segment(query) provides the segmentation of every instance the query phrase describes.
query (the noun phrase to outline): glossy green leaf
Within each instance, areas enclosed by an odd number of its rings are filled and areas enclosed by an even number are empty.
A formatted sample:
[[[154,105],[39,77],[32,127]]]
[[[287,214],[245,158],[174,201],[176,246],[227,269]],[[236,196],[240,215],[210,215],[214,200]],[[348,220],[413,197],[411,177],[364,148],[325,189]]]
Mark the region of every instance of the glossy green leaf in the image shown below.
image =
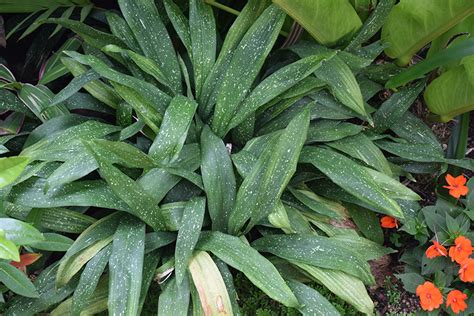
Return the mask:
[[[253,242],[252,247],[263,252],[268,252],[285,259],[318,267],[342,271],[359,278],[367,284],[372,284],[375,282],[367,262],[357,252],[345,247],[343,242],[339,242],[337,239],[318,236],[292,234],[290,235],[268,235]]]
[[[163,2],[167,15],[171,22],[175,30],[181,41],[184,45],[189,54],[192,56],[192,48],[190,31],[188,19],[185,17],[180,8],[173,0],[164,0]]]
[[[18,248],[12,241],[7,239],[4,237],[0,236],[0,259],[3,259],[11,261],[11,260],[19,262],[20,261],[20,257]]]
[[[212,225],[214,230],[226,231],[230,212],[234,204],[236,192],[236,183],[232,163],[227,149],[222,140],[212,133],[208,126],[204,126],[201,136],[201,171],[204,188],[206,193],[209,213],[212,221]]]
[[[21,174],[29,162],[29,157],[24,157],[18,156],[20,157],[10,157],[0,158],[0,189],[10,184],[16,180]]]
[[[91,69],[83,74],[75,78],[53,98],[47,108],[54,106],[61,103],[65,101],[78,91],[88,83],[99,78],[101,76]]]
[[[347,0],[319,0],[315,1],[307,0],[272,0],[298,23],[304,27],[317,41],[325,45],[331,46],[342,40],[349,38],[353,34],[361,27],[362,23],[355,10]]]
[[[469,56],[464,59],[459,66],[453,68],[444,73],[429,84],[424,93],[424,99],[430,111],[440,116],[442,121],[448,121],[452,119],[456,116],[474,109],[474,77],[473,73],[474,69],[474,56]]]
[[[237,237],[228,235],[218,232],[207,232],[202,234],[200,239],[196,248],[199,249],[212,252],[212,253],[230,266],[244,273],[247,278],[270,297],[286,306],[293,307],[299,306],[297,299],[286,284],[272,263],[260,254],[253,248],[244,243]]]
[[[179,287],[177,284],[175,278],[172,278],[166,282],[164,288],[160,294],[158,302],[158,316],[162,316],[187,315],[189,305],[190,293],[190,285],[187,276],[183,281]]]
[[[300,152],[306,138],[307,130],[309,123],[309,111],[305,110],[293,119],[278,139],[274,147],[267,147],[253,167],[250,173],[244,180],[237,194],[235,205],[229,220],[229,231],[233,234],[237,234],[242,230],[247,232],[262,219],[269,215],[274,209],[278,200],[293,174],[296,170],[296,166]],[[244,227],[248,220],[250,220],[248,224]]]
[[[7,218],[0,218],[0,231],[4,232],[4,237],[18,245],[27,245],[31,243],[42,241],[45,239],[42,233],[41,233],[35,228],[31,225],[15,219]]]
[[[412,200],[414,201],[421,200],[421,197],[410,189],[401,183],[397,180],[385,174],[372,169],[368,167],[364,168],[367,172],[387,196],[394,199],[407,200]]]
[[[19,39],[20,40],[37,30],[41,25],[42,21],[49,18],[59,6],[57,5],[53,5],[45,11],[38,16],[28,27],[22,34]]]
[[[215,315],[224,314],[233,315],[232,308],[226,286],[216,265],[208,253],[203,251],[197,251],[191,260],[189,265],[189,269],[194,285],[198,291],[202,309],[211,315]]]
[[[199,0],[189,0],[189,23],[190,37],[192,50],[189,52],[192,57],[196,95],[197,99],[200,96],[203,85],[213,66],[216,58],[217,41],[216,34],[216,25],[212,8],[203,1]]]
[[[224,136],[227,126],[239,105],[243,101],[257,76],[266,58],[274,44],[277,38],[284,21],[285,14],[273,4],[264,11],[257,20],[247,32],[236,49],[229,64],[225,75],[220,86],[213,118],[212,123],[212,130],[219,136]]]
[[[319,147],[305,147],[302,151],[300,162],[311,163],[339,186],[359,199],[377,208],[379,212],[393,216],[403,218],[403,214],[398,204],[383,192],[383,191],[372,178],[372,176],[361,166],[352,160],[331,150],[326,149]]]
[[[367,315],[373,315],[374,305],[363,283],[358,279],[343,272],[319,268],[304,264],[297,263],[296,265],[301,268],[317,281],[321,283],[337,296],[352,305],[361,312]]]
[[[74,241],[72,239],[62,235],[54,233],[43,233],[45,240],[33,243],[30,245],[34,248],[41,250],[59,252],[63,252],[67,251]]]
[[[175,51],[165,26],[161,20],[159,13],[153,0],[119,0],[118,2],[123,15],[135,36],[145,56],[155,61],[162,69],[175,91],[181,92],[181,81],[180,70]]]
[[[115,13],[111,11],[106,11],[105,14],[112,34],[121,39],[129,48],[138,53],[142,52],[140,47],[132,31],[126,21],[122,17]],[[110,45],[111,43],[107,44]]]
[[[454,61],[460,60],[465,57],[474,54],[474,36],[460,43],[454,44],[432,56],[414,65],[391,79],[386,84],[386,88],[393,89],[412,81],[421,77],[430,71]]]
[[[298,309],[302,315],[317,315],[336,316],[340,315],[339,311],[322,295],[314,289],[304,284],[294,280],[288,280],[287,283],[296,296],[301,305]]]
[[[330,142],[346,138],[346,137],[351,136],[358,134],[363,130],[363,126],[357,125],[347,122],[332,120],[317,120],[319,121],[312,122],[309,127],[308,132],[306,143],[323,142]]]
[[[177,159],[187,137],[188,131],[194,116],[197,107],[197,103],[187,97],[181,96],[174,97],[166,110],[159,132],[149,150],[149,156],[159,163],[167,164],[171,163]]]
[[[110,289],[108,303],[108,308],[111,314],[118,315],[136,315],[138,311],[142,278],[144,256],[145,240],[145,224],[139,220],[130,216],[124,216],[121,220],[113,239],[112,251],[109,262],[110,278]]]
[[[80,47],[81,41],[77,38],[73,37],[65,41],[64,43],[58,50],[47,62],[40,80],[39,79],[39,83],[44,85],[53,81],[67,74],[69,72],[66,68],[61,62],[61,56],[63,51],[68,50],[76,50]]]
[[[397,59],[397,63],[401,65],[408,64],[413,55],[430,42],[448,30],[474,12],[474,4],[468,0],[423,0],[417,1],[405,0],[401,0],[392,10],[388,16],[382,29],[382,40],[386,41],[390,46],[384,51],[389,57]]]
[[[55,117],[63,115],[69,114],[69,112],[65,106],[61,104],[57,105],[53,107],[48,107],[54,95],[47,87],[41,85],[35,86],[28,84],[22,84],[21,89],[18,94],[18,96],[27,107],[43,122]]]
[[[85,308],[88,301],[92,296],[96,288],[102,274],[109,260],[112,246],[108,245],[96,254],[86,265],[82,273],[78,284],[74,292],[72,299],[71,314],[74,315],[80,315],[81,311]]]
[[[60,18],[65,20],[69,19],[73,12],[75,8],[76,7],[73,6],[66,8],[63,13],[62,13]],[[49,38],[51,38],[59,32],[62,28],[62,26],[58,25],[51,34]]]
[[[0,78],[8,82],[15,82],[16,80],[14,76],[10,70],[3,64],[0,64]]]
[[[361,233],[367,238],[381,245],[384,241],[384,236],[382,228],[380,226],[380,222],[379,218],[376,213],[364,208],[357,205],[351,204],[343,204],[346,206],[351,218],[357,226]]]
[[[203,221],[205,210],[205,198],[199,197],[195,197],[188,201],[184,209],[180,227],[177,238],[175,252],[175,266],[176,282],[179,286],[185,277],[185,273],[189,263],[195,246],[199,238]]]
[[[20,271],[20,270],[6,262],[0,262],[0,281],[9,289],[15,293],[23,296],[28,297],[35,298],[39,296],[37,291],[35,287],[26,274]]]

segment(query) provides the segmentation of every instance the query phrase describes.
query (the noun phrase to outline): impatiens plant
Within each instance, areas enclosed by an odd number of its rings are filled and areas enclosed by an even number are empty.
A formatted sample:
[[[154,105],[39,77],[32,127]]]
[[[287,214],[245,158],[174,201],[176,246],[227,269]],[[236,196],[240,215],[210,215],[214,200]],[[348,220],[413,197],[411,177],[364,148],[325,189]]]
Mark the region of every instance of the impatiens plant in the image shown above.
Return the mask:
[[[456,199],[455,204],[439,198],[436,205],[424,207],[419,214],[417,218],[408,220],[401,229],[413,235],[420,241],[420,245],[404,253],[401,260],[407,264],[406,272],[397,276],[404,282],[406,290],[415,292],[420,299],[421,308],[426,311],[430,311],[442,309],[449,313],[469,315],[474,312],[474,265],[472,241],[474,237],[474,179],[469,180],[466,187],[466,178],[462,175],[455,178],[448,174],[446,178],[450,195]]]
[[[394,251],[382,246],[384,237],[378,222],[391,227],[414,222],[420,196],[399,182],[401,177],[414,180],[412,173],[436,173],[451,165],[474,170],[470,159],[448,159],[430,128],[408,110],[426,85],[423,79],[386,97],[381,105],[370,102],[392,75],[383,64],[372,64],[385,47],[379,41],[363,46],[379,29],[393,1],[382,1],[363,26],[347,31],[347,43],[335,50],[308,41],[280,50],[276,47],[287,14],[271,1],[249,0],[227,32],[217,27],[212,7],[199,0],[189,0],[187,12],[172,0],[159,1],[160,11],[153,0],[119,0],[120,13],[107,10],[101,30],[68,18],[46,18],[38,22],[72,29],[83,42],[78,45],[65,45],[42,75],[49,79],[34,85],[20,82],[3,66],[2,91],[9,99],[4,110],[25,115],[27,123],[1,137],[4,148],[28,162],[17,181],[6,184],[1,193],[5,216],[25,221],[42,231],[46,242],[29,245],[28,253],[41,252],[44,266],[34,284],[40,297],[14,296],[9,302],[5,315],[25,315],[51,311],[51,315],[109,313],[115,315],[138,315],[149,298],[147,294],[153,281],[159,284],[158,315],[217,314],[239,315],[238,297],[233,280],[233,272],[239,271],[270,298],[303,314],[340,315],[326,298],[305,283],[315,281],[368,316],[375,310],[366,288],[376,282],[368,263]],[[57,93],[43,84],[57,83],[66,68],[74,79]]]

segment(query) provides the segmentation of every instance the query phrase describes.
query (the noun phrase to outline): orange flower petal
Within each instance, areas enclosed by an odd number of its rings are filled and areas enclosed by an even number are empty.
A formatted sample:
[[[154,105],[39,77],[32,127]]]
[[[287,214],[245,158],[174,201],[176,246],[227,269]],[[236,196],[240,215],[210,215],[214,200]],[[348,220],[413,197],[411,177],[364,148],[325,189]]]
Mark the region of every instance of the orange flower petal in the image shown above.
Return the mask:
[[[420,304],[423,310],[429,311],[433,311],[435,309],[439,308],[443,301],[443,297],[441,292],[432,282],[427,281],[423,284],[418,286],[416,290],[416,294],[420,300]]]
[[[458,290],[453,290],[447,295],[446,306],[451,308],[454,313],[457,314],[462,311],[464,311],[467,307],[465,300],[468,298],[466,294]]]

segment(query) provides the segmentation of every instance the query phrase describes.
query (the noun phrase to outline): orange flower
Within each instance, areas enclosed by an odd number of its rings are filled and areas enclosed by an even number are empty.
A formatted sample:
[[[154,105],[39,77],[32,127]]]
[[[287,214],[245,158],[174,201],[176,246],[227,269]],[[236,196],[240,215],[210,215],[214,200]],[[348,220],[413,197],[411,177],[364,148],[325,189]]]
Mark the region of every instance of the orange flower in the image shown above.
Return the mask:
[[[395,218],[388,216],[383,216],[380,221],[381,227],[386,228],[398,228],[398,222]]]
[[[32,264],[38,260],[42,255],[38,253],[28,253],[26,254],[20,255],[20,260],[19,262],[11,261],[10,264],[14,266],[20,270],[26,273],[26,268],[27,266]]]
[[[451,257],[452,261],[457,261],[455,262],[460,263],[465,259],[470,257],[472,253],[472,249],[471,241],[467,238],[463,236],[460,236],[455,239],[455,245],[450,247],[449,252],[449,256]]]
[[[464,293],[458,290],[453,290],[447,295],[446,306],[449,307],[451,306],[452,311],[456,314],[459,314],[460,311],[464,311],[467,307],[467,305],[465,302],[466,298],[467,300],[467,295]]]
[[[433,240],[433,245],[429,247],[426,251],[426,257],[430,259],[441,256],[447,256],[447,251],[445,247],[437,242],[438,241]]]
[[[464,282],[474,282],[474,259],[468,258],[463,261],[460,265],[459,275],[461,280]]]
[[[447,174],[445,178],[448,185],[442,187],[449,189],[449,194],[453,197],[457,199],[458,199],[462,196],[466,196],[468,192],[468,188],[469,187],[465,186],[467,179],[462,175],[455,177],[449,174]]]
[[[416,290],[416,295],[420,298],[420,302],[422,309],[428,311],[432,311],[435,309],[439,308],[443,301],[443,297],[441,291],[432,283],[427,281],[423,284],[418,286]]]

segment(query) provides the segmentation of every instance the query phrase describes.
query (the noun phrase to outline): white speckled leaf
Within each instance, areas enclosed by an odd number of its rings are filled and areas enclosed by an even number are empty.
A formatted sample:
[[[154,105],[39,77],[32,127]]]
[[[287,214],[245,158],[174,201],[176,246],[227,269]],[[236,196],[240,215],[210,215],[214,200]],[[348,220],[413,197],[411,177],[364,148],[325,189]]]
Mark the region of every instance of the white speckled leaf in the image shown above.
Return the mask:
[[[202,178],[208,202],[208,208],[214,230],[226,231],[229,215],[234,203],[236,192],[236,182],[230,157],[227,148],[221,139],[212,133],[209,127],[205,126],[201,135],[201,170]]]
[[[178,157],[180,153],[188,134],[188,131],[194,116],[197,106],[196,102],[186,97],[178,95],[174,97],[166,110],[159,132],[149,150],[149,154],[156,162],[165,164],[166,165],[175,161]]]
[[[335,52],[325,54],[318,54],[307,57],[281,68],[263,80],[250,94],[235,111],[235,115],[230,115],[230,121],[226,132],[242,123],[246,118],[268,102],[275,98],[289,89],[311,74],[322,65],[322,61],[329,60],[335,56]]]
[[[48,251],[63,252],[67,251],[74,241],[70,238],[59,234],[53,233],[43,233],[45,240],[40,241],[36,242],[30,244],[30,246],[36,249]]]
[[[312,164],[339,186],[359,199],[377,208],[379,212],[400,218],[404,217],[399,205],[394,200],[387,196],[372,178],[372,176],[359,164],[341,154],[331,150],[320,147],[308,147],[303,148],[300,159],[300,162]]]
[[[275,146],[271,147],[266,147],[251,171],[244,180],[238,192],[234,208],[229,219],[229,232],[233,234],[239,233],[242,229],[247,232],[262,219],[268,216],[274,209],[282,193],[295,171],[301,149],[305,141],[310,118],[309,115],[309,110],[306,109],[295,117],[279,137]],[[246,227],[243,226],[250,218],[250,221]]]
[[[178,232],[175,251],[175,266],[176,282],[180,286],[184,278],[187,267],[195,246],[199,238],[202,226],[205,210],[206,199],[202,197],[194,197],[186,203],[181,220],[181,225]]]
[[[124,41],[125,44],[131,49],[138,53],[142,52],[140,47],[132,31],[125,20],[117,14],[111,11],[106,11],[105,14],[112,34]],[[106,45],[112,44],[109,41]]]
[[[317,315],[332,316],[340,316],[340,314],[336,308],[322,295],[314,289],[304,284],[294,280],[287,280],[287,283],[291,289],[295,294],[302,306],[298,308],[302,315],[307,316]]]
[[[158,316],[184,316],[188,315],[188,309],[190,297],[190,286],[188,276],[186,276],[180,286],[177,285],[175,278],[171,278],[171,279],[167,281],[159,297],[158,306]]]
[[[285,259],[318,267],[331,269],[345,272],[354,276],[360,279],[365,283],[370,285],[374,283],[374,278],[370,272],[370,268],[367,262],[355,252],[341,245],[342,243],[327,237],[311,235],[290,234],[292,235],[268,235],[253,242],[252,247],[263,252],[268,252]]]
[[[230,266],[244,273],[247,278],[270,297],[275,300],[289,307],[295,307],[299,306],[298,301],[285,282],[273,264],[260,254],[253,248],[244,243],[237,237],[217,232],[203,232],[196,248],[199,249],[212,252],[216,256]]]
[[[285,14],[276,6],[273,5],[267,8],[247,32],[233,54],[232,60],[228,66],[226,74],[219,89],[215,110],[212,122],[212,128],[216,135],[221,136],[225,135],[226,128],[233,116],[237,108],[249,92],[251,87],[276,40],[285,18]]]
[[[110,280],[110,287],[108,305],[109,312],[113,315],[136,315],[138,312],[143,270],[145,239],[145,224],[138,219],[130,216],[124,216],[121,221],[114,235],[113,240],[112,251],[109,262]]]
[[[348,122],[337,120],[318,120],[311,123],[309,128],[306,142],[307,144],[317,142],[330,142],[345,138],[346,137],[355,135],[360,133],[364,128],[363,126],[354,124]]]
[[[9,263],[7,262],[0,262],[0,282],[13,292],[22,296],[36,298],[39,296],[37,291],[34,285],[30,280],[27,275]]]
[[[109,260],[112,248],[112,246],[108,245],[95,255],[86,265],[82,273],[78,284],[75,290],[72,299],[71,315],[80,315],[81,311],[85,308],[88,301],[92,296],[96,288],[100,278]]]
[[[191,38],[188,19],[185,17],[178,5],[175,4],[173,0],[164,0],[163,2],[167,15],[171,22],[177,34],[186,48],[190,56],[192,56],[192,51]]]
[[[180,70],[175,51],[165,26],[161,20],[160,16],[153,0],[119,0],[118,2],[122,13],[133,32],[144,54],[156,62],[160,66],[174,88],[173,90],[181,92],[181,81]]]

